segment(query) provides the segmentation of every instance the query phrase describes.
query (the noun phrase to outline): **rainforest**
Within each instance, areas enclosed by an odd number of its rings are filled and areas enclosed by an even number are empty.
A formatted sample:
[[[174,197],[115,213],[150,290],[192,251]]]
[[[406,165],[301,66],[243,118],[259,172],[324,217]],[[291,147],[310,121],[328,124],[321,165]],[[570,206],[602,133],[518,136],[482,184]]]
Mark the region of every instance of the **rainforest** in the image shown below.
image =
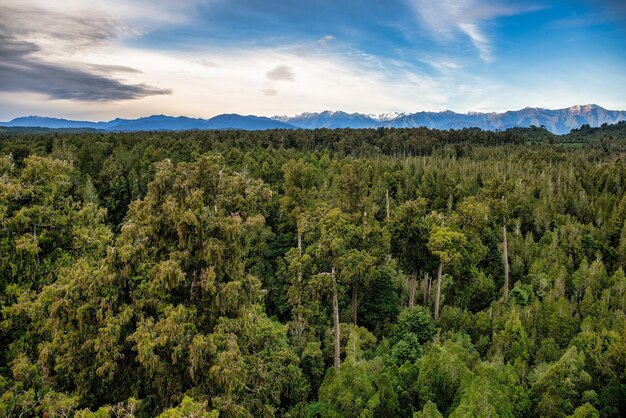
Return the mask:
[[[0,128],[0,416],[11,417],[467,417],[626,417],[626,123],[594,128],[585,125],[559,137],[538,126],[493,132],[479,130],[377,129],[143,132],[119,133],[84,130]]]

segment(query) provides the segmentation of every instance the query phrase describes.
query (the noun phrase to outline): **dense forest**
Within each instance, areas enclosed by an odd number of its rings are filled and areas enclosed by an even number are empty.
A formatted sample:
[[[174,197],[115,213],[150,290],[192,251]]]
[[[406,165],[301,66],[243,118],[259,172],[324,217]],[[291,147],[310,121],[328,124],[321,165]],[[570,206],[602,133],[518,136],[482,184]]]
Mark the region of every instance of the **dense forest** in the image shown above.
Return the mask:
[[[0,129],[0,416],[11,417],[431,417],[626,417],[626,123],[596,128],[587,126],[558,137],[539,127],[503,131],[403,129],[286,131],[209,131],[118,133],[24,129]]]

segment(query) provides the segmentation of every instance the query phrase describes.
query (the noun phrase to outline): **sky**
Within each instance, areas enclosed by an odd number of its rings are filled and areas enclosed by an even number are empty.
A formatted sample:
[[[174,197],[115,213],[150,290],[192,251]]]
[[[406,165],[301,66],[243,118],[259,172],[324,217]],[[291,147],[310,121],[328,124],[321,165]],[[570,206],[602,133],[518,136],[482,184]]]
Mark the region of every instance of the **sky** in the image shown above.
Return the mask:
[[[1,0],[0,5],[0,121],[30,114],[84,120],[108,120],[116,117],[133,118],[155,114],[206,118],[227,112],[268,116],[332,110],[373,114],[418,111],[496,112],[532,107],[563,108],[578,104],[597,104],[609,109],[626,110],[626,0],[617,0],[245,0]]]

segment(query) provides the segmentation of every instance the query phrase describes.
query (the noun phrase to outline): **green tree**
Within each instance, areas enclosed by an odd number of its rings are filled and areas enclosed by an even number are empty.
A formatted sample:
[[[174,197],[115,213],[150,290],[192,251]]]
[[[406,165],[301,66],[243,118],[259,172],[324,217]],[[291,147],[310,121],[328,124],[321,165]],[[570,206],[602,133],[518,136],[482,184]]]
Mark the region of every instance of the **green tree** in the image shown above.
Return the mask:
[[[429,400],[423,407],[422,411],[414,413],[413,418],[443,418],[443,416],[438,410],[436,404]]]
[[[461,258],[461,250],[467,241],[466,236],[462,233],[451,229],[447,227],[434,227],[430,235],[428,243],[428,248],[433,254],[439,258],[439,264],[437,276],[437,284],[434,314],[435,322],[439,317],[440,302],[441,292],[441,286],[443,270],[445,265],[456,261]]]
[[[572,414],[567,417],[576,418],[599,418],[600,414],[591,404],[587,403],[577,408]]]
[[[621,267],[626,270],[626,220],[624,220],[624,221],[620,236],[619,243],[618,251],[620,259]]]
[[[206,402],[202,403],[196,402],[189,397],[185,396],[179,406],[167,410],[160,414],[158,418],[217,418],[219,414],[218,410],[208,411]]]
[[[513,410],[510,399],[505,387],[501,384],[498,371],[496,365],[484,364],[480,363],[474,370],[468,384],[463,385],[460,389],[461,395],[460,403],[450,415],[451,418],[464,417],[483,417],[487,416],[510,417],[514,417]]]
[[[454,339],[435,344],[431,348],[423,358],[417,383],[418,387],[419,398],[422,405],[429,401],[436,402],[439,409],[443,411],[448,411],[463,380],[470,375],[471,369],[478,359],[478,353],[474,352],[469,339],[465,335]]]
[[[425,219],[427,208],[427,202],[424,198],[419,198],[414,200],[408,201],[399,206],[394,213],[389,226],[391,234],[391,252],[398,260],[402,269],[410,276],[409,285],[409,296],[408,303],[409,307],[414,306],[415,293],[417,285],[417,277],[420,272],[429,270],[432,257],[427,247],[429,230]]]
[[[549,417],[563,417],[573,412],[576,406],[580,404],[582,392],[591,384],[591,377],[585,370],[585,354],[574,346],[572,346],[563,354],[559,360],[544,371],[540,371],[532,388],[537,397],[537,404],[536,411],[540,416]]]
[[[493,355],[503,358],[505,362],[509,362],[514,363],[516,360],[525,361],[529,360],[529,343],[527,335],[522,325],[517,311],[513,310],[502,331],[495,333],[493,337],[492,350]]]
[[[409,308],[405,308],[399,315],[393,337],[393,345],[391,349],[391,354],[398,363],[402,364],[406,361],[415,362],[418,358],[422,356],[423,346],[430,342],[435,334],[435,327],[430,313],[427,308],[420,306],[416,306]]]
[[[375,403],[377,403],[376,394],[376,388],[373,377],[378,373],[382,372],[382,365],[381,361],[371,362],[351,362],[343,362],[339,370],[331,369],[326,376],[319,392],[319,399],[322,404],[322,416],[333,417],[349,417],[373,416],[371,410],[368,415],[365,411]]]

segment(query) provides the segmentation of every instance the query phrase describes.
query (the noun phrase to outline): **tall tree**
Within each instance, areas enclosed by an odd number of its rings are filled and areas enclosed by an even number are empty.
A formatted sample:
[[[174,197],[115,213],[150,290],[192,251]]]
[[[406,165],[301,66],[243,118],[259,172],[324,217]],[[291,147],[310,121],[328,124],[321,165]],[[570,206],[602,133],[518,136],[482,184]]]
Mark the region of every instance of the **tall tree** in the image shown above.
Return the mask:
[[[427,202],[424,198],[419,198],[414,200],[408,201],[399,206],[395,211],[389,227],[391,235],[391,252],[398,260],[402,269],[409,275],[409,291],[408,306],[413,307],[415,300],[415,294],[417,286],[417,279],[419,274],[428,272],[432,261],[432,256],[427,246],[429,230],[425,218],[427,211]]]
[[[339,301],[339,292],[341,292],[337,278],[342,269],[341,260],[349,250],[350,235],[354,233],[354,227],[350,224],[348,216],[338,209],[321,209],[318,215],[313,234],[315,239],[306,249],[307,256],[314,262],[313,282],[327,283],[326,288],[330,288],[331,308],[331,314],[333,323],[334,345],[334,357],[333,364],[339,368],[340,344]]]
[[[430,235],[427,246],[433,254],[439,258],[439,265],[437,273],[437,283],[435,304],[434,311],[434,319],[438,321],[439,317],[441,291],[442,277],[444,266],[460,259],[462,254],[461,251],[467,240],[465,235],[461,232],[455,231],[448,227],[441,227],[435,226]]]
[[[508,238],[508,224],[511,220],[513,213],[513,206],[511,195],[515,188],[513,183],[503,178],[495,178],[486,184],[486,191],[489,197],[490,204],[494,217],[495,222],[502,225],[502,259],[504,274],[503,296],[505,303],[508,301],[510,282],[509,271]]]

